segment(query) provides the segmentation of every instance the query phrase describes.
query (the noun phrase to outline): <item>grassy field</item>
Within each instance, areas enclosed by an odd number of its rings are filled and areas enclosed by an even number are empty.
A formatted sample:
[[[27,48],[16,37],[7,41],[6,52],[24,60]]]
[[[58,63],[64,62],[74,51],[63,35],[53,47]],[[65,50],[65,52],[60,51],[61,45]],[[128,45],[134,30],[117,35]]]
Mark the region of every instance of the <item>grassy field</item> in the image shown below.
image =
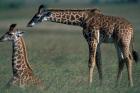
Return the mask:
[[[133,64],[133,69],[134,87],[132,88],[128,87],[127,71],[125,67],[121,81],[120,86],[116,87],[115,86],[116,77],[118,64],[117,61],[116,51],[113,44],[102,44],[102,52],[103,74],[103,85],[99,87],[99,82],[97,70],[95,68],[93,85],[89,89],[87,80],[88,70],[88,49],[87,44],[85,40],[82,35],[82,30],[80,27],[70,26],[48,22],[39,24],[33,28],[27,28],[25,27],[27,23],[36,11],[35,8],[31,8],[27,9],[23,8],[24,9],[10,10],[1,10],[0,19],[0,36],[4,34],[8,29],[9,25],[12,23],[17,23],[19,28],[25,31],[27,31],[24,35],[27,47],[29,61],[32,67],[35,74],[42,79],[48,88],[47,90],[41,91],[35,88],[31,88],[23,89],[13,87],[8,90],[1,89],[9,80],[12,75],[11,64],[11,42],[0,42],[0,93],[140,93],[140,64]],[[102,10],[104,14],[120,16],[127,18],[134,25],[135,31],[135,48],[140,54],[140,42],[139,44],[140,36],[140,13],[139,8],[140,10],[140,5],[128,4],[130,5],[102,5],[94,6]],[[81,8],[86,8],[87,6],[81,6]]]

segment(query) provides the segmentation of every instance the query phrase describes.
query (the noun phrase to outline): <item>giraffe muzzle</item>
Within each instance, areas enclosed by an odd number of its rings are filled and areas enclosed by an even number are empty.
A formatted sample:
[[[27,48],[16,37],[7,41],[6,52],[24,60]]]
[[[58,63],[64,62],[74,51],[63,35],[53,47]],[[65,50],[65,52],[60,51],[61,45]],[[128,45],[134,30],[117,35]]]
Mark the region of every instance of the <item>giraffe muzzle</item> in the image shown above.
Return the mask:
[[[33,27],[36,23],[31,21],[27,24],[27,27]]]
[[[30,24],[27,24],[27,27],[34,27]]]

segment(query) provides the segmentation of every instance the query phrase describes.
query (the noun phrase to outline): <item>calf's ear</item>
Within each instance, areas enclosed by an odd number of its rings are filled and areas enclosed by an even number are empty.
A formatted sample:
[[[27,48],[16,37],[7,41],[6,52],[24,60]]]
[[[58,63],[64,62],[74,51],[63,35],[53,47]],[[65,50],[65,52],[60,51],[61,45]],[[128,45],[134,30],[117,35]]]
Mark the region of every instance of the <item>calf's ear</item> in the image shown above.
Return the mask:
[[[40,5],[38,9],[38,13],[41,13],[45,11],[45,6],[44,5]]]
[[[11,24],[9,28],[9,31],[13,31],[15,28],[17,24]]]

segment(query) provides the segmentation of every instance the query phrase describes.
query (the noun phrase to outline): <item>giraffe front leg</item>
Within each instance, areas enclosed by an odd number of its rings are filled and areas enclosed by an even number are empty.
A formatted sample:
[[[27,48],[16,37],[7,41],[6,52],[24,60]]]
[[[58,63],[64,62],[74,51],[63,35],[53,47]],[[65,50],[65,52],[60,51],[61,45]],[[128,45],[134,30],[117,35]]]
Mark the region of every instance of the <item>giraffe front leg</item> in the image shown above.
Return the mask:
[[[88,43],[89,45],[89,82],[90,86],[92,82],[93,72],[94,68],[96,64],[96,56],[97,48],[99,41],[99,31],[98,30],[94,30],[96,31],[91,31],[93,32],[89,33]],[[99,64],[97,64],[98,70],[101,70]],[[101,73],[100,74],[101,76]]]
[[[99,75],[100,85],[102,85],[102,69],[101,56],[100,44],[99,43],[97,47],[96,58],[96,64]]]
[[[99,30],[93,29],[92,30],[86,31],[85,31],[84,35],[88,43],[89,47],[89,63],[88,61],[89,72],[88,81],[89,79],[89,84],[90,86],[92,82],[93,72],[94,68],[96,64],[96,56],[97,48],[99,41]]]
[[[88,62],[89,70],[89,83],[91,86],[92,81],[93,73],[94,68],[96,64],[96,55],[97,43],[93,41],[89,43],[89,64]]]

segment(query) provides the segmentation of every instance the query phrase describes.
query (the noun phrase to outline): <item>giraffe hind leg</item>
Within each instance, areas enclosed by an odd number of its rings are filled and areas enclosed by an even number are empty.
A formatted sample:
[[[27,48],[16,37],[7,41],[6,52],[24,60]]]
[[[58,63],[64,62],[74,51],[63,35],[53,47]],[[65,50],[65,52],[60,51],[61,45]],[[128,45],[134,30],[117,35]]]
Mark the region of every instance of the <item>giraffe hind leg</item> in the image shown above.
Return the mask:
[[[132,60],[128,57],[124,60],[126,60],[126,64],[128,72],[128,74],[129,86],[131,86],[132,88],[133,84],[132,73]]]
[[[118,86],[119,80],[120,80],[122,76],[122,72],[124,67],[124,60],[123,59],[119,61],[118,70],[117,79],[117,83],[116,83]]]
[[[126,43],[126,46],[122,46],[122,50],[124,58],[125,63],[126,63],[128,74],[129,86],[131,86],[132,88],[133,84],[132,73],[132,59],[130,55],[131,51],[130,53],[129,47]]]
[[[46,85],[45,87],[44,82],[37,77],[33,75],[34,76],[31,76],[28,82],[30,82],[32,86],[36,87],[42,90],[45,90],[46,89]]]
[[[118,70],[117,77],[116,86],[118,86],[118,84],[122,76],[122,72],[124,67],[124,59],[123,54],[121,50],[121,46],[120,48],[119,44],[115,44],[116,50],[117,50],[118,64]]]

